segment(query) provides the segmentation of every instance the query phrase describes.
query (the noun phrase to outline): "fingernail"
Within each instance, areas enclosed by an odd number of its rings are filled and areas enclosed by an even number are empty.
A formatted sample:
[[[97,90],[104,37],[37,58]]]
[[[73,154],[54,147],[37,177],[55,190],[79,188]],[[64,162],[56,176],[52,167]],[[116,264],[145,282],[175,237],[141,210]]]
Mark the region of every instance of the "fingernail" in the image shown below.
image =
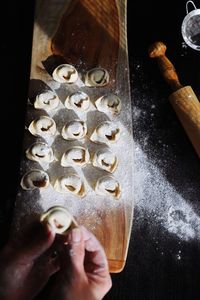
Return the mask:
[[[78,228],[74,228],[71,233],[72,235],[72,241],[76,243],[76,242],[80,242],[82,237],[82,234],[80,229]]]
[[[45,230],[48,236],[52,234],[53,233],[53,229],[51,225],[49,223],[45,223],[43,224],[45,228]]]

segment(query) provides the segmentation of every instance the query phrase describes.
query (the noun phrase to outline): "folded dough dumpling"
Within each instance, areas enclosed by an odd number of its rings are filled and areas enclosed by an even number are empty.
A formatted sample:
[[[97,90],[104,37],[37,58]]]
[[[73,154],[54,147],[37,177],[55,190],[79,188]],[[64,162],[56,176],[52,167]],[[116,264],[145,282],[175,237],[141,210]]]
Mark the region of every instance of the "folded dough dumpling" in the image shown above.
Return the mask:
[[[81,120],[77,119],[72,121],[71,121],[64,125],[64,126],[61,133],[63,138],[67,140],[77,140],[83,138],[84,138],[87,133],[87,126],[85,122]]]
[[[118,163],[118,159],[116,155],[114,153],[107,149],[100,149],[95,152],[93,158],[92,157],[92,162],[93,166],[107,171],[111,173],[112,173],[116,170]]]
[[[114,177],[110,176],[102,176],[104,177],[99,178],[96,183],[95,190],[97,194],[104,196],[111,196],[117,199],[119,199],[119,198],[121,194],[121,188],[119,183]]]
[[[32,121],[28,128],[31,134],[32,134],[35,136],[40,136],[46,138],[44,137],[54,136],[56,132],[56,125],[55,121],[51,118],[47,116],[40,116],[40,117]]]
[[[41,142],[37,142],[33,144],[26,150],[26,157],[31,160],[34,161],[41,163],[50,163],[54,161],[54,156],[52,148],[45,143]]]
[[[53,229],[53,231],[57,234],[65,234],[70,230],[78,226],[72,215],[68,212],[68,210],[61,206],[54,206],[50,208],[45,212],[41,215],[40,220],[41,222],[50,224],[50,225]]]
[[[90,70],[86,73],[85,80],[85,85],[89,87],[101,87],[107,85],[109,82],[109,74],[107,70],[103,68],[94,68]]]
[[[90,155],[88,149],[85,148],[80,146],[74,146],[63,153],[61,160],[61,164],[63,167],[72,166],[78,166],[82,167],[86,165],[89,161],[90,159]]]
[[[34,103],[34,107],[37,109],[43,109],[47,111],[48,111],[56,109],[59,105],[60,101],[58,97],[54,92],[50,91],[47,91],[42,93],[38,95],[37,95]]]
[[[86,191],[84,183],[82,179],[76,174],[68,174],[57,179],[54,185],[54,189],[58,192],[63,194],[67,193],[71,193],[79,197],[84,197],[86,193]]]
[[[21,180],[21,187],[25,190],[32,190],[38,188],[45,188],[49,186],[49,177],[47,173],[41,170],[37,169],[33,169],[24,174]]]
[[[110,144],[114,143],[119,139],[120,133],[121,130],[117,124],[109,121],[105,121],[105,122],[100,123],[95,129],[90,138],[91,141],[98,143],[104,143],[109,145]]]
[[[73,83],[77,81],[78,77],[78,73],[76,69],[73,66],[69,64],[62,64],[57,67],[56,66],[55,70],[54,70],[52,75],[54,80],[60,83]]]
[[[121,101],[119,97],[116,95],[111,93],[106,95],[105,95],[99,98],[95,101],[95,104],[98,110],[105,113],[106,114],[110,114],[115,115],[120,113],[121,109]]]
[[[89,96],[85,93],[81,91],[79,91],[70,95],[66,98],[65,103],[66,108],[75,110],[76,111],[80,111],[84,112],[88,110],[90,107],[90,100]]]

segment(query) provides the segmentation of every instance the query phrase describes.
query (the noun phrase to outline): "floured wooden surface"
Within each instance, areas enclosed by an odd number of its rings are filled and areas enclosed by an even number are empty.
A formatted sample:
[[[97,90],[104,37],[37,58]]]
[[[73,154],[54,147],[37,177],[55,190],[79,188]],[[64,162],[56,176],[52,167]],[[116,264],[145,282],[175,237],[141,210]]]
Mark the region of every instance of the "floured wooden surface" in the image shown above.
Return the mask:
[[[101,122],[109,120],[119,125],[121,132],[119,140],[109,147],[119,158],[119,164],[113,175],[120,183],[122,190],[121,196],[117,201],[111,197],[98,196],[94,190],[94,184],[99,177],[108,173],[93,167],[91,163],[82,168],[78,167],[74,169],[85,182],[87,192],[85,198],[79,198],[71,194],[61,194],[55,191],[51,185],[45,189],[36,189],[32,191],[25,191],[20,186],[17,195],[14,219],[13,223],[16,229],[20,228],[30,216],[44,211],[54,205],[64,205],[79,223],[85,225],[94,233],[104,246],[109,262],[110,272],[120,272],[124,266],[128,248],[133,216],[133,147],[131,103],[129,85],[129,70],[127,56],[126,33],[126,9],[124,1],[95,1],[95,7],[93,2],[88,0],[76,1],[38,1],[36,8],[33,41],[29,97],[27,108],[26,127],[24,135],[24,153],[21,161],[20,176],[32,169],[38,169],[45,170],[48,174],[53,185],[57,177],[65,173],[66,169],[60,165],[60,160],[63,153],[69,147],[76,145],[87,147],[91,155],[97,149],[103,149],[105,145],[96,144],[90,141],[90,136],[95,127]],[[57,124],[57,134],[52,138],[44,140],[31,135],[27,128],[32,121],[42,115],[51,116]],[[45,141],[52,147],[56,158],[53,163],[41,165],[26,158],[25,151],[35,141]],[[61,84],[54,81],[51,75],[52,68],[63,59],[76,67],[79,73],[79,80],[74,84]],[[98,111],[93,103],[97,98],[110,92],[114,93],[119,96],[122,102],[122,109],[118,116],[110,116]],[[85,120],[88,127],[88,133],[86,137],[78,141],[65,141],[60,134],[65,123],[74,119]],[[60,104],[58,108],[48,113],[43,110],[36,110],[32,104],[36,95],[50,88],[59,96]],[[79,113],[73,110],[69,110],[63,105],[67,96],[76,91],[84,91],[89,95],[92,103],[89,111]],[[84,83],[84,77],[87,71],[94,67],[103,67],[109,72],[110,82],[107,86],[95,88],[86,87]],[[63,39],[62,35],[66,37],[65,44],[62,49]],[[103,20],[107,20],[107,27]],[[96,30],[92,34],[89,30]],[[91,38],[96,33],[95,38]]]

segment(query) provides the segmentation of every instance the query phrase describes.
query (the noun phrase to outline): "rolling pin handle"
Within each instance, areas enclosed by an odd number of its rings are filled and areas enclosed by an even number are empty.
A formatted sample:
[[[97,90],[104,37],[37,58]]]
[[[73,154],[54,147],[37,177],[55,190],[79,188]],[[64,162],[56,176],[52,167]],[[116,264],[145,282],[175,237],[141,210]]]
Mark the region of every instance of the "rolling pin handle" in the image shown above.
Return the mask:
[[[151,58],[155,58],[157,59],[160,70],[165,80],[171,88],[174,92],[175,91],[183,87],[180,83],[179,80],[178,76],[176,72],[175,68],[168,58],[167,58],[165,54],[167,48],[165,44],[161,42],[156,42],[150,46],[149,49],[149,55]]]

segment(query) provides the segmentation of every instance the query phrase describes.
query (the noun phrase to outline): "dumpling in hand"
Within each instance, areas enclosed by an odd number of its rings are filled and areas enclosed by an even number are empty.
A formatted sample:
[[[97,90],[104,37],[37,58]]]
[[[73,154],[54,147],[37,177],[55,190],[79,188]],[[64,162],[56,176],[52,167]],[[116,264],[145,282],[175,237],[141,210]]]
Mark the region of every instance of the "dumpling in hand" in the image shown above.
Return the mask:
[[[40,136],[46,138],[44,137],[54,136],[56,132],[56,125],[55,121],[51,118],[46,116],[40,116],[40,117],[32,121],[28,128],[31,134],[32,134],[35,136]]]
[[[71,165],[83,167],[84,166],[89,162],[90,158],[89,152],[86,148],[78,146],[74,146],[66,151],[63,155],[61,159],[61,165],[64,167],[70,166]]]
[[[89,87],[101,87],[107,85],[109,82],[109,74],[107,70],[103,68],[94,68],[90,70],[86,73],[85,80],[85,85]]]
[[[115,198],[115,199],[119,199],[119,198],[121,194],[121,188],[119,183],[114,177],[110,176],[104,176],[100,178],[99,178],[97,182],[96,183],[95,190],[97,194],[104,196],[111,196]]]
[[[61,234],[65,235],[70,230],[78,226],[72,215],[63,207],[61,206],[54,206],[50,208],[45,212],[41,215],[40,220],[41,222],[50,224],[50,225],[53,229],[53,231],[57,234]]]
[[[30,171],[29,171],[23,175],[23,176],[21,180],[21,187],[25,190],[32,190],[38,188],[44,188],[48,187],[49,183],[49,177],[47,173],[41,170],[35,169]]]
[[[77,140],[85,137],[85,136],[87,132],[87,126],[85,122],[81,120],[74,120],[69,122],[63,127],[62,132],[62,134],[61,132],[63,138],[67,140]]]
[[[110,114],[115,115],[120,113],[121,109],[121,101],[119,97],[114,94],[107,94],[109,95],[105,95],[99,98],[95,101],[95,104],[97,108],[100,112],[104,112],[106,114]]]
[[[55,93],[51,91],[46,91],[48,92],[44,92],[36,96],[35,102],[34,103],[34,107],[37,109],[43,109],[47,111],[53,110],[57,108],[58,107],[60,102],[58,97]]]
[[[46,143],[41,142],[37,142],[33,144],[26,150],[26,157],[31,160],[34,161],[41,163],[49,163],[53,162],[54,158],[54,156],[52,148],[47,145]]]
[[[69,95],[66,99],[65,104],[66,108],[75,110],[76,111],[80,111],[84,112],[88,110],[90,106],[90,100],[89,96],[85,93],[81,91],[79,91]]]
[[[107,171],[111,173],[112,173],[116,170],[118,163],[118,159],[116,155],[112,152],[107,149],[100,149],[102,150],[97,150],[94,155],[92,160],[93,166]]]
[[[109,145],[110,144],[114,143],[119,139],[120,133],[120,129],[118,125],[109,121],[105,121],[105,122],[100,123],[96,128],[92,134],[90,138],[91,141],[98,143],[104,143]]]
[[[55,183],[54,188],[57,192],[65,194],[66,193],[71,193],[79,197],[84,197],[86,193],[86,189],[85,188],[84,183],[80,177],[78,175],[74,174],[70,174],[61,177],[57,179]]]
[[[77,71],[72,65],[68,64],[61,64],[54,70],[52,75],[54,80],[60,83],[73,83],[77,81],[78,77],[78,73]]]

